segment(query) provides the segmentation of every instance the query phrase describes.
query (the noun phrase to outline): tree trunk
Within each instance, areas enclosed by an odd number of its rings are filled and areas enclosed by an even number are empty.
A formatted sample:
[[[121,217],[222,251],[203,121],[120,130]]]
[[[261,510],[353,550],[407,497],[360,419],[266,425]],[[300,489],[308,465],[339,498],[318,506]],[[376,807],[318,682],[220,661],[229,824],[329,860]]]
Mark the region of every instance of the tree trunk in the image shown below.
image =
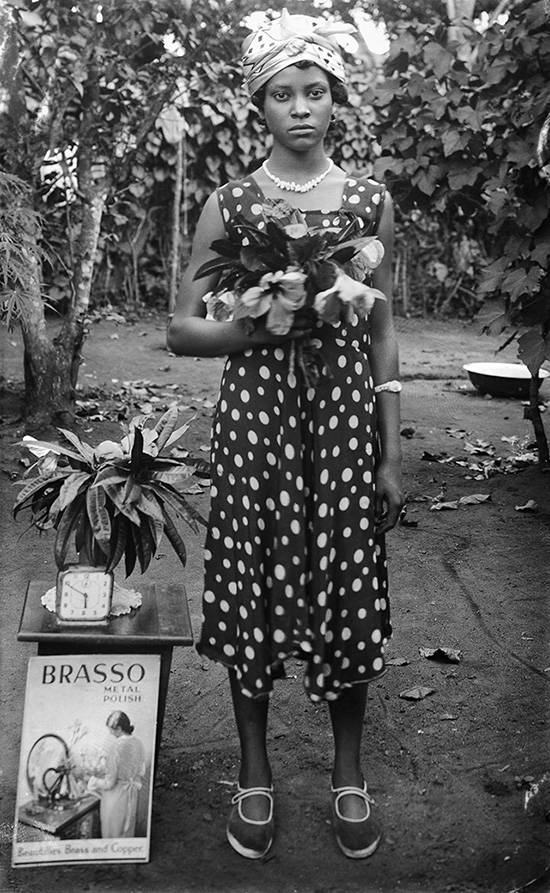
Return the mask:
[[[88,332],[85,326],[89,305],[93,275],[102,220],[110,185],[109,167],[106,159],[97,155],[96,144],[96,130],[100,104],[98,90],[99,72],[91,65],[82,104],[83,113],[77,163],[78,187],[82,202],[81,209],[81,226],[74,257],[73,298],[61,328],[53,343],[67,358],[71,356],[70,373],[70,387],[75,390],[82,357],[83,343]]]
[[[19,91],[16,87],[16,80],[21,77],[18,67],[19,59],[12,12],[5,0],[0,0],[0,114],[6,114],[16,121],[23,110],[23,105]]]
[[[175,179],[173,204],[172,213],[172,242],[171,247],[170,270],[169,292],[168,311],[170,318],[173,314],[175,309],[179,274],[180,232],[181,197],[182,193],[184,158],[184,144],[185,136],[184,134],[177,144],[176,174]]]
[[[74,411],[75,388],[70,375],[73,362],[73,353],[70,343],[56,343],[48,331],[41,292],[39,271],[36,270],[35,280],[36,286],[35,293],[27,296],[26,309],[20,320],[24,349],[24,374],[25,394],[23,415],[28,426],[44,426],[53,422],[66,424],[71,422]]]
[[[47,424],[54,419],[59,419],[73,401],[72,389],[66,387],[65,382],[68,365],[66,354],[55,347],[47,326],[42,288],[41,259],[37,246],[40,236],[40,232],[32,206],[32,192],[22,190],[13,194],[12,201],[18,203],[22,212],[19,216],[19,234],[26,267],[24,290],[18,297],[18,318],[23,340],[23,358],[25,393],[23,415],[30,424]]]
[[[60,326],[52,336],[46,321],[44,304],[41,292],[41,276],[37,261],[33,261],[33,290],[26,298],[21,323],[24,347],[24,363],[25,395],[24,416],[28,425],[44,425],[52,422],[70,425],[74,418],[74,406],[82,349],[87,334],[86,323],[90,297],[92,276],[102,217],[107,195],[107,181],[103,166],[93,168],[87,157],[82,169],[81,191],[83,198],[81,231],[76,253],[76,263],[73,281],[73,300]]]
[[[27,426],[44,426],[53,422],[66,424],[72,415],[74,403],[74,389],[70,384],[69,372],[73,355],[56,347],[48,337],[44,316],[36,313],[31,317],[21,321],[24,349],[24,377],[25,387],[24,416]]]
[[[546,472],[550,471],[550,453],[539,404],[539,388],[541,382],[539,376],[539,367],[541,361],[539,357],[534,375],[531,367],[531,378],[529,392],[529,405],[525,408],[524,417],[532,422],[537,446],[539,468],[541,472]],[[541,324],[540,331],[541,337],[544,343],[547,343],[550,332],[550,320]]]
[[[540,383],[538,373],[531,376],[529,395],[529,404],[524,411],[524,417],[532,422],[536,440],[538,455],[538,461],[540,472],[550,472],[550,454],[539,405],[539,397],[538,393]]]
[[[80,183],[83,196],[82,224],[76,252],[73,285],[73,301],[67,312],[63,324],[54,339],[54,346],[69,359],[69,385],[73,393],[77,385],[79,369],[82,357],[82,348],[88,332],[86,325],[90,299],[93,272],[102,219],[107,197],[106,176],[96,179],[92,175],[88,182]]]

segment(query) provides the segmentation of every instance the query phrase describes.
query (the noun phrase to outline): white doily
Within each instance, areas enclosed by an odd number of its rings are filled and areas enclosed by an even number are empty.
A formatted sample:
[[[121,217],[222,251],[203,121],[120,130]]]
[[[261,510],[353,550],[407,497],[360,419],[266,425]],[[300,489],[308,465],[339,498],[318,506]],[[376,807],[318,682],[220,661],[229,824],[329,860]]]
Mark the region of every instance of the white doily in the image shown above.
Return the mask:
[[[132,609],[140,607],[142,603],[142,595],[137,591],[121,587],[115,581],[114,585],[110,616],[118,616],[129,613]],[[55,613],[56,603],[56,588],[52,587],[41,598],[42,605],[48,610]]]

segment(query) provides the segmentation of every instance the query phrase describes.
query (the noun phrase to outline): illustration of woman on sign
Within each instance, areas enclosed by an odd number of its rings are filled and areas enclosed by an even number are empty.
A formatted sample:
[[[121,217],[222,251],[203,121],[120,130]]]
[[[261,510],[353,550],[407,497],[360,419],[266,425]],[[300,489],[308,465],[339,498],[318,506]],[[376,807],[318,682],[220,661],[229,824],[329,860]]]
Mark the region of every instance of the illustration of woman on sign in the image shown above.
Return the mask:
[[[88,782],[88,790],[100,796],[101,838],[135,837],[136,831],[139,793],[143,786],[146,768],[143,742],[133,735],[134,728],[126,714],[121,711],[115,711],[108,717],[106,725],[113,739],[106,755],[106,772],[101,777],[92,775]]]

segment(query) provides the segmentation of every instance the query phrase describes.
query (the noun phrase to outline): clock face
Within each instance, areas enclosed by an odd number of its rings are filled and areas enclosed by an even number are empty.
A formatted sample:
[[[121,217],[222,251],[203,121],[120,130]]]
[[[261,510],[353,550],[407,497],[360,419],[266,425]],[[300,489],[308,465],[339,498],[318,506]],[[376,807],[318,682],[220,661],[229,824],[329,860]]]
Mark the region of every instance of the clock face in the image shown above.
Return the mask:
[[[106,620],[110,610],[113,585],[113,575],[102,570],[92,567],[74,566],[58,573],[57,586],[56,609],[59,620],[67,622],[93,623]]]

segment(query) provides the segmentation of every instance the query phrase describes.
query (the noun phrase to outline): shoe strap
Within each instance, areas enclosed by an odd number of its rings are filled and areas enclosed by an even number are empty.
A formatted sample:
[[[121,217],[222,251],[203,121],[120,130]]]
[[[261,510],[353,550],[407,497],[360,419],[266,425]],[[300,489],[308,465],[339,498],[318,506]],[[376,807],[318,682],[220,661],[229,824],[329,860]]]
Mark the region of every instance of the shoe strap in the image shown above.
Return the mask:
[[[373,797],[368,793],[366,781],[362,789],[356,786],[345,786],[336,788],[331,785],[331,792],[335,794],[334,807],[337,817],[348,822],[363,822],[368,820],[370,816],[370,806],[375,802]],[[339,807],[340,799],[348,795],[354,795],[363,799],[368,809],[365,817],[358,819],[354,819],[343,816],[340,811]]]
[[[238,805],[238,810],[240,818],[245,822],[250,824],[263,825],[270,823],[272,821],[274,804],[273,801],[273,787],[262,787],[242,788],[238,785],[237,793],[232,798],[231,802]],[[242,804],[243,800],[255,795],[261,795],[267,797],[269,801],[269,814],[267,820],[253,820],[243,815],[242,810]]]

